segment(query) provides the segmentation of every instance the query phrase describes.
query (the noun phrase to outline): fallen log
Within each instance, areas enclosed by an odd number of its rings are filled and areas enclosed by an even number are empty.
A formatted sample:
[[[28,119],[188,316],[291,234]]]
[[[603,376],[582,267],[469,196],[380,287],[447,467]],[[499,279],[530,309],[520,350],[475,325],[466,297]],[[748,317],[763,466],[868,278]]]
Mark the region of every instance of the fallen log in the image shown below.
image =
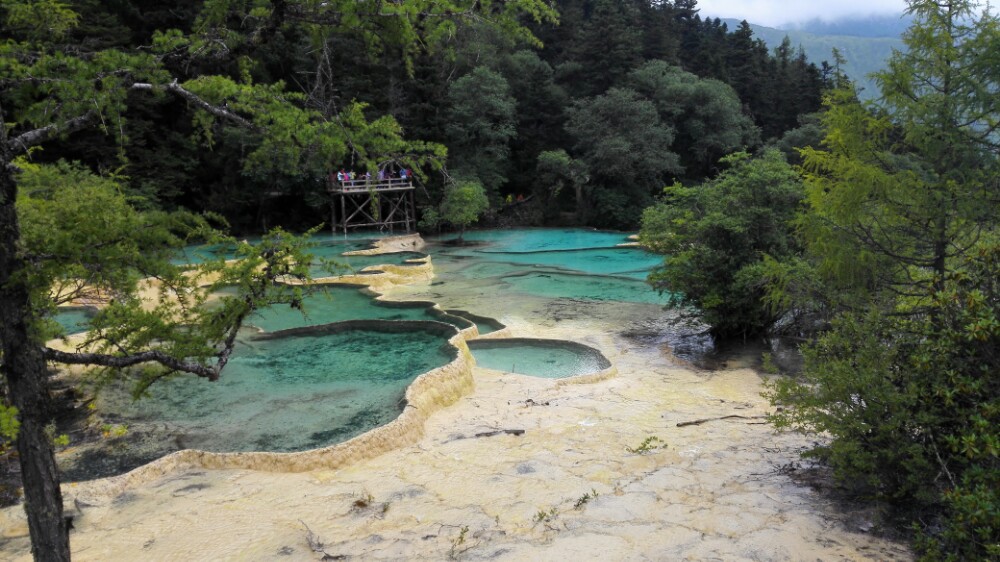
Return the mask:
[[[737,418],[740,419],[766,419],[767,416],[753,416],[731,415],[701,419],[685,422],[680,422],[676,424],[676,427],[683,427],[696,425],[700,425],[707,422],[714,421]]]
[[[508,434],[518,436],[523,435],[526,431],[523,429],[502,429],[498,430],[478,433],[473,436],[475,438],[490,437],[503,434]]]

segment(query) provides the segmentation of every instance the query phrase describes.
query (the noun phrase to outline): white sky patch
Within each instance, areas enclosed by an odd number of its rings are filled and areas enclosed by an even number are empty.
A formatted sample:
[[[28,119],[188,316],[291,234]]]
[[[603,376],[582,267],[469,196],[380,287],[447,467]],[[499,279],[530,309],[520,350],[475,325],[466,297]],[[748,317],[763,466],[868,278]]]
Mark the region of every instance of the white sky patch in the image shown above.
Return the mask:
[[[702,16],[743,19],[755,24],[773,27],[785,24],[806,22],[815,19],[826,21],[834,21],[851,16],[890,15],[902,15],[907,5],[905,0],[836,0],[824,2],[812,0],[698,0],[697,5]]]

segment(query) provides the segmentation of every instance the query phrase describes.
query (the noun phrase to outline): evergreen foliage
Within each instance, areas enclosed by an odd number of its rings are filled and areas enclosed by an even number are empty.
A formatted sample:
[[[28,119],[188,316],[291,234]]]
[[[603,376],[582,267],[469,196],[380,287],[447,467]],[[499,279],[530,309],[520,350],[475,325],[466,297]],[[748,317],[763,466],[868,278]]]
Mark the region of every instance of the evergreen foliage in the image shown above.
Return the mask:
[[[499,200],[499,188],[506,180],[510,142],[516,136],[515,103],[509,92],[509,87],[503,76],[485,67],[477,67],[470,73],[455,81],[449,89],[450,112],[446,131],[449,141],[452,167],[457,174],[477,178],[495,200]]]
[[[489,201],[485,189],[482,184],[474,180],[460,180],[447,189],[441,205],[440,218],[459,229],[459,241],[462,241],[466,228],[477,221],[482,214],[489,208]]]
[[[685,167],[685,175],[697,179],[711,176],[717,162],[725,155],[759,145],[759,131],[750,118],[742,113],[741,103],[734,89],[715,79],[700,79],[694,75],[660,61],[652,61],[630,73],[626,84],[655,104],[662,122],[673,124],[676,132],[672,147]]]
[[[860,495],[887,501],[896,511],[924,521],[918,543],[927,559],[991,559],[1000,556],[1000,439],[1000,315],[1000,246],[990,243],[965,257],[960,268],[949,276],[928,303],[926,314],[909,317],[890,314],[877,309],[838,316],[831,330],[805,349],[806,365],[803,379],[777,379],[768,397],[785,408],[771,418],[777,427],[831,436],[830,442],[806,453],[827,462],[845,485]]]
[[[652,197],[671,177],[682,170],[679,158],[671,149],[674,139],[674,129],[661,121],[654,104],[631,90],[613,88],[603,95],[576,101],[568,111],[567,130],[575,140],[574,150],[587,165],[594,187],[594,215],[587,218],[596,226],[622,228],[632,224],[643,208],[652,202]]]
[[[990,559],[1000,556],[998,417],[998,276],[997,221],[1000,193],[994,180],[998,167],[996,73],[981,57],[1000,37],[997,19],[968,0],[937,2],[914,0],[909,3],[914,25],[903,36],[909,50],[896,53],[876,80],[882,91],[881,108],[864,107],[849,87],[832,92],[822,122],[826,134],[822,146],[803,149],[807,208],[798,221],[806,253],[768,269],[773,282],[770,298],[778,307],[815,310],[834,319],[830,330],[806,350],[806,369],[802,380],[778,380],[771,393],[772,401],[785,407],[773,419],[779,427],[828,434],[832,440],[809,453],[831,464],[836,476],[858,493],[888,503],[896,514],[918,520],[919,547],[928,559]]]
[[[544,218],[551,219],[556,217],[560,208],[556,203],[561,199],[565,200],[571,188],[578,219],[585,210],[585,190],[589,180],[589,176],[583,163],[576,161],[570,157],[566,151],[561,150],[547,151],[539,154],[535,174],[535,184],[534,195],[540,200],[544,214]]]
[[[818,68],[787,49],[776,59],[746,25],[729,30],[720,20],[702,20],[694,2],[559,0],[560,26],[550,26],[556,14],[543,0],[477,5],[494,17],[478,18],[469,0],[438,2],[408,0],[406,7],[394,2],[375,17],[372,6],[346,2],[243,5],[221,2],[201,11],[199,2],[185,2],[171,9],[80,1],[79,21],[65,31],[68,39],[89,49],[136,53],[139,46],[153,45],[156,58],[183,86],[204,96],[207,87],[233,104],[261,102],[261,114],[274,111],[267,98],[296,99],[302,114],[277,117],[290,126],[287,145],[259,131],[228,126],[214,131],[205,115],[192,115],[178,96],[131,91],[118,116],[105,116],[114,137],[87,130],[50,143],[38,160],[53,162],[61,158],[85,161],[93,170],[114,170],[130,178],[126,188],[156,208],[192,207],[220,212],[237,231],[255,231],[270,223],[296,228],[324,220],[327,204],[319,178],[340,167],[362,170],[393,162],[424,174],[437,170],[447,145],[452,170],[479,176],[493,199],[535,191],[531,172],[541,152],[573,148],[565,128],[570,101],[607,94],[608,88],[633,89],[629,75],[654,60],[730,85],[740,99],[736,104],[718,82],[690,82],[686,127],[661,116],[674,129],[684,183],[701,181],[717,173],[714,162],[728,150],[707,139],[689,149],[687,140],[705,130],[713,137],[742,136],[747,118],[752,119],[766,141],[797,125],[797,114],[818,109],[823,77]],[[469,97],[451,95],[457,83],[489,69],[508,83],[502,115],[492,129],[508,139],[471,150],[468,135],[479,116],[467,111]],[[337,119],[359,102],[354,111],[375,122],[390,115],[408,135],[434,142],[423,147],[402,148],[375,162],[359,156],[366,148]],[[615,224],[634,226],[639,214],[624,218],[642,205],[630,202],[635,187],[620,189],[595,177],[585,197],[592,216],[603,215],[603,202],[619,210]],[[422,175],[421,206],[436,207],[444,193],[445,174]],[[518,9],[533,21],[531,35],[498,20]],[[724,145],[734,150],[756,146],[753,138]],[[233,82],[201,84],[207,73]],[[566,198],[558,202],[569,212],[576,202]],[[30,30],[11,28],[22,40]],[[696,96],[711,95],[700,106]],[[273,166],[263,172],[256,163]]]
[[[804,188],[798,175],[785,161],[780,152],[771,149],[754,158],[745,153],[734,154],[722,160],[731,166],[715,179],[701,186],[685,187],[678,184],[665,189],[663,198],[644,212],[640,241],[643,245],[667,256],[666,261],[649,275],[649,282],[656,288],[668,294],[670,304],[691,308],[702,320],[710,325],[713,333],[723,337],[758,335],[767,332],[781,315],[765,303],[765,259],[780,260],[797,255],[799,249],[793,235],[793,222],[804,195]]]

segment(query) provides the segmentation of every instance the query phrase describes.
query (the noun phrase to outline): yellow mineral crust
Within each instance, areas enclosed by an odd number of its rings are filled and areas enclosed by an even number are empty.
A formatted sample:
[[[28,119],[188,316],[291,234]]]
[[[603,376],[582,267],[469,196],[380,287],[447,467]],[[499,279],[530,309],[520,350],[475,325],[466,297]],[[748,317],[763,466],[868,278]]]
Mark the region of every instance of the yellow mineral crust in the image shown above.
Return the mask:
[[[407,265],[388,264],[368,266],[362,270],[366,274],[350,274],[316,279],[317,282],[333,282],[359,285],[369,287],[377,291],[383,291],[397,285],[403,285],[419,280],[428,280],[434,277],[433,265],[430,257],[409,261]]]
[[[452,364],[417,378],[407,392],[408,406],[397,421],[343,444],[305,453],[218,455],[185,451],[121,477],[64,486],[68,513],[74,516],[73,553],[77,561],[140,560],[317,560],[327,556],[366,560],[488,559],[493,560],[910,560],[913,555],[902,545],[860,531],[870,519],[863,509],[847,512],[792,476],[807,470],[794,464],[811,439],[774,432],[761,418],[771,408],[761,396],[762,378],[750,369],[703,371],[679,363],[666,348],[623,336],[622,324],[649,309],[613,303],[589,305],[579,313],[564,308],[558,321],[552,320],[546,300],[479,298],[473,292],[443,297],[442,308],[468,310],[501,320],[516,336],[572,340],[600,349],[619,375],[560,381],[476,368],[461,335],[451,338],[460,355]],[[29,560],[31,555],[22,509],[0,509],[0,559]],[[432,300],[430,282],[393,286],[388,296],[400,300]],[[679,427],[680,422],[741,415]],[[278,459],[297,459],[290,468],[279,468]]]
[[[422,251],[426,245],[425,242],[419,234],[407,234],[405,235],[395,236],[378,239],[375,241],[372,248],[346,252],[343,254],[348,256],[355,255],[376,255],[385,253],[407,251]]]

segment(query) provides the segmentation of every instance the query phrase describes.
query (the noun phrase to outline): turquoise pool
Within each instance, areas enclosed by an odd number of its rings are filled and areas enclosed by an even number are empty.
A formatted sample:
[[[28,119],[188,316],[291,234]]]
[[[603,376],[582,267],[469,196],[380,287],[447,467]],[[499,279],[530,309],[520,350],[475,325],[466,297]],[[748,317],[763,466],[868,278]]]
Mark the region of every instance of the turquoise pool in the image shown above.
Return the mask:
[[[610,367],[611,363],[596,349],[578,343],[565,341],[522,338],[471,340],[468,345],[479,366],[491,369],[546,378],[562,378],[599,372]]]
[[[90,318],[93,317],[96,311],[88,307],[60,307],[53,318],[62,328],[65,335],[72,335],[86,331]]]
[[[635,247],[623,247],[618,245],[631,242],[628,233],[573,229],[517,229],[501,231],[478,231],[465,234],[468,245],[454,245],[451,237],[432,238],[428,250],[434,257],[435,263],[464,280],[495,287],[509,297],[519,295],[542,296],[558,299],[567,299],[662,304],[666,302],[665,296],[659,294],[645,283],[649,271],[662,262],[663,257]]]
[[[471,246],[449,244],[447,238],[431,239],[425,251],[433,257],[436,276],[424,289],[427,302],[446,295],[460,295],[461,309],[447,313],[434,309],[431,302],[386,303],[374,300],[372,293],[351,285],[330,284],[305,299],[306,316],[288,307],[274,307],[254,315],[249,322],[264,334],[242,333],[235,355],[217,384],[182,376],[153,385],[148,398],[133,403],[123,383],[108,389],[101,398],[101,410],[108,421],[130,425],[131,447],[123,451],[106,450],[94,458],[118,458],[113,468],[89,470],[86,466],[70,468],[70,473],[92,477],[126,470],[181,447],[218,451],[301,451],[341,442],[394,419],[399,414],[405,389],[417,375],[449,362],[456,352],[446,342],[450,334],[475,323],[483,334],[502,328],[504,324],[478,314],[480,305],[494,314],[527,305],[533,314],[591,314],[595,306],[648,310],[664,300],[641,280],[661,259],[638,249],[615,246],[628,241],[627,234],[575,229],[526,229],[466,233]],[[510,372],[557,378],[595,372],[610,365],[597,350],[569,342],[500,339],[474,341],[469,345],[480,365]],[[325,235],[318,236],[317,253],[357,269],[380,263],[400,264],[426,254],[403,252],[379,256],[341,257],[343,252],[370,246],[371,239]],[[207,255],[204,249],[192,249],[184,258],[189,261]],[[81,320],[66,316],[67,327]],[[373,321],[359,329],[356,321]]]
[[[471,326],[471,322],[463,318],[447,314],[433,308],[433,303],[421,303],[417,302],[403,303],[377,301],[369,292],[356,286],[331,284],[323,286],[321,291],[306,296],[303,303],[304,315],[301,311],[284,306],[270,308],[259,312],[250,318],[250,324],[268,332],[353,320],[410,320],[446,322],[462,329]]]
[[[151,386],[149,397],[135,403],[121,384],[102,393],[101,410],[111,412],[130,424],[143,423],[168,424],[178,437],[180,447],[216,451],[296,451],[312,449],[343,441],[394,419],[404,407],[403,396],[408,385],[416,376],[452,361],[456,350],[447,344],[448,332],[421,328],[418,323],[405,332],[391,332],[374,329],[352,329],[335,333],[320,329],[312,334],[298,333],[271,339],[245,338],[219,381],[212,383],[183,375]]]

